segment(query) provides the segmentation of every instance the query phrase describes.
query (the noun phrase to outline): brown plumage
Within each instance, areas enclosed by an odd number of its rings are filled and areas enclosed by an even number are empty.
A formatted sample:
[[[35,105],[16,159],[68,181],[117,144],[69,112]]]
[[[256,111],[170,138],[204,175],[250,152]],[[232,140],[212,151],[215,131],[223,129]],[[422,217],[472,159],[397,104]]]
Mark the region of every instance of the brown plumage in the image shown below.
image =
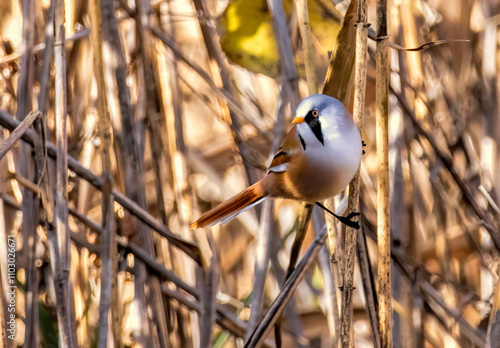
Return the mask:
[[[190,226],[194,229],[209,226],[218,222],[222,224],[228,222],[237,215],[268,198],[284,198],[314,203],[337,194],[346,187],[359,166],[362,150],[361,138],[351,116],[341,103],[333,98],[322,95],[314,95],[303,100],[297,110],[297,117],[293,120],[294,126],[285,138],[272,161],[264,178],[242,192],[204,214]]]
[[[245,208],[255,203],[266,196],[261,180],[238,194],[202,215],[200,218],[191,224],[190,228],[194,229],[201,228],[212,225],[218,222],[223,218],[234,215],[240,212]]]

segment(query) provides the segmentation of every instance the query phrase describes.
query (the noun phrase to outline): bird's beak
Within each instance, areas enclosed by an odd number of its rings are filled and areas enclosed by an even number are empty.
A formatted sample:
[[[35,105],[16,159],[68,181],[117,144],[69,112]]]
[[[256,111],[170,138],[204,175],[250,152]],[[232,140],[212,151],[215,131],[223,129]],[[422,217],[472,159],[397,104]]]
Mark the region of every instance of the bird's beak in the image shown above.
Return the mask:
[[[292,123],[296,124],[305,122],[305,119],[302,117],[297,116],[297,117],[294,118],[292,122]]]

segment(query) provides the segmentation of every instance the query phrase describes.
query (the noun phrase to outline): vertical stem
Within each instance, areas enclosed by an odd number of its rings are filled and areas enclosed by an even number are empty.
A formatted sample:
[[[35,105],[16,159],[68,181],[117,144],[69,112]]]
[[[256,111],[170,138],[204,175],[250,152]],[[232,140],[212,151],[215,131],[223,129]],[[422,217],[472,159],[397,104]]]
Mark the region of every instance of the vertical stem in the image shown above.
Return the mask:
[[[66,89],[65,25],[64,0],[55,0],[55,45],[54,49],[55,71],[55,115],[56,137],[56,193],[55,202],[56,206],[55,217],[56,248],[52,257],[54,278],[57,300],[57,307],[60,347],[73,347],[74,345],[71,327],[74,322],[71,318],[71,308],[69,276],[70,266],[70,241],[68,225],[67,186],[68,163],[67,158],[68,151],[67,132]]]
[[[99,320],[100,320],[98,347],[106,347],[107,343],[108,325],[108,313],[111,306],[111,330],[113,334],[114,348],[122,348],[121,333],[121,313],[119,301],[117,271],[118,266],[117,249],[114,226],[114,210],[113,195],[109,192],[103,193],[102,218],[103,235],[101,241],[101,257],[102,261],[101,280],[101,291]],[[110,151],[112,144],[112,128],[106,91],[104,61],[103,56],[101,18],[101,5],[100,0],[92,0],[89,5],[89,13],[92,25],[91,40],[93,45],[94,63],[94,74],[97,83],[98,97],[98,110],[99,114],[98,129],[101,140],[100,152],[102,169],[106,189],[112,190],[111,171],[111,156]]]
[[[114,198],[112,194],[112,182],[109,173],[105,172],[103,175],[102,212],[101,252],[100,256],[102,262],[101,271],[101,288],[99,308],[99,336],[97,344],[98,348],[107,348],[108,322],[108,315],[112,296],[113,270],[113,261],[116,244],[114,246],[112,241],[116,241],[114,233],[114,213],[113,209],[114,203]],[[118,331],[113,335],[120,334]],[[115,343],[118,338],[114,337]]]
[[[366,237],[363,227],[358,231],[357,246],[358,261],[366,300],[365,302],[366,310],[369,318],[372,331],[375,348],[380,348],[381,345],[380,340],[378,313],[378,301],[377,299],[375,282],[370,262],[368,249],[366,241]]]
[[[246,338],[244,339],[249,339],[253,329],[256,328],[262,317],[262,307],[263,303],[265,282],[270,258],[270,254],[272,230],[274,211],[274,206],[272,200],[266,200],[263,204],[261,212],[257,243],[257,252],[255,262],[254,284],[252,292],[251,303],[251,310]],[[273,141],[270,148],[269,161],[270,161],[279,147],[281,135],[283,130],[284,113],[285,113],[284,107],[287,105],[287,97],[284,91],[283,83],[278,110],[274,128]]]
[[[113,335],[114,346],[118,348],[122,346],[121,338],[120,321],[121,313],[119,305],[119,297],[117,283],[117,249],[114,226],[114,216],[111,174],[111,158],[110,153],[111,145],[112,127],[109,113],[104,76],[104,67],[102,43],[100,0],[92,0],[89,12],[92,24],[92,39],[94,58],[94,75],[97,81],[99,118],[98,129],[101,140],[100,155],[104,181],[102,201],[102,227],[103,233],[101,237],[101,258],[102,262],[101,273],[101,290],[99,308],[99,335],[97,347],[107,347],[109,327],[108,313],[111,307],[111,328]]]
[[[309,19],[308,6],[308,0],[296,0],[295,2],[298,19],[299,28],[301,36],[302,42],[302,46],[304,58],[304,62],[308,87],[309,95],[316,94],[318,91],[316,73],[314,57],[315,57],[313,46],[311,38],[311,31]]]
[[[25,331],[25,344],[30,345],[36,341],[36,324],[38,320],[34,317],[36,299],[38,292],[37,270],[34,265],[34,256],[33,251],[36,246],[37,235],[36,234],[36,229],[38,225],[38,211],[37,207],[38,201],[34,194],[24,189],[22,201],[23,221],[22,231],[23,243],[23,257],[26,261],[27,265],[25,269],[26,275]],[[21,2],[22,6],[22,21],[23,29],[22,54],[20,62],[20,75],[18,80],[17,93],[17,119],[23,121],[28,113],[32,110],[32,98],[34,71],[33,49],[35,30],[33,23],[35,22],[35,1],[31,0],[25,0]],[[19,159],[15,165],[16,171],[27,177],[33,178],[33,162],[30,156],[31,147],[23,143],[20,148]]]
[[[257,238],[256,254],[254,280],[251,301],[251,310],[246,338],[247,341],[249,339],[253,331],[258,325],[262,318],[262,309],[264,297],[264,291],[266,278],[270,257],[270,250],[273,220],[274,211],[272,199],[264,200],[260,218],[260,223]]]
[[[353,117],[362,135],[366,85],[367,55],[367,48],[368,28],[366,10],[366,0],[359,0],[358,5],[358,16],[356,34],[355,84]],[[342,328],[341,333],[342,347],[351,347],[354,340],[352,336],[353,326],[353,307],[352,309],[354,274],[355,266],[357,235],[358,231],[353,228],[347,227],[346,231],[345,242],[344,266],[342,292]],[[358,170],[350,184],[349,189],[348,212],[351,213],[359,210],[359,190],[360,178]]]
[[[102,48],[110,48],[104,56],[105,66],[111,74],[106,74],[106,84],[109,90],[108,103],[112,119],[116,120],[120,118],[121,131],[123,150],[123,167],[125,175],[125,195],[143,209],[147,210],[147,203],[144,185],[144,163],[140,152],[139,145],[135,132],[136,125],[133,118],[133,113],[130,98],[130,92],[126,82],[127,74],[127,66],[119,33],[118,23],[115,14],[114,2],[110,0],[101,0],[102,31],[103,40],[107,45]],[[137,339],[145,345],[153,347],[154,337],[151,333],[154,329],[148,317],[148,302],[153,310],[153,317],[157,324],[162,326],[165,318],[165,314],[159,279],[149,276],[143,263],[136,259],[134,265],[136,273],[135,282],[135,295],[140,304],[140,333]],[[137,237],[142,247],[151,255],[155,255],[155,251],[153,241],[149,227],[142,222],[134,221],[137,233]],[[164,336],[158,338],[160,342],[166,342],[168,338]],[[146,283],[149,289],[149,299],[145,294]],[[160,327],[158,335],[164,334]]]
[[[136,23],[138,42],[140,48],[142,63],[143,85],[145,93],[146,104],[145,108],[149,129],[150,148],[152,153],[152,161],[155,174],[155,181],[158,206],[162,210],[163,214],[162,218],[166,222],[166,213],[165,213],[162,187],[161,161],[162,156],[161,151],[161,128],[159,120],[159,100],[158,91],[155,87],[156,74],[154,72],[154,41],[151,35],[149,15],[151,10],[149,0],[138,0],[136,3]],[[153,291],[151,305],[155,309],[154,312],[155,321],[157,326],[160,346],[164,347],[170,345],[166,314],[163,298],[158,287],[158,291]],[[183,236],[188,239],[188,235],[183,232]]]
[[[392,315],[391,292],[390,247],[390,219],[389,186],[388,145],[388,94],[389,72],[387,26],[387,0],[377,0],[377,34],[376,57],[376,131],[378,176],[377,181],[377,225],[378,259],[379,305],[380,334],[382,347],[392,347]]]
[[[285,13],[283,6],[282,0],[267,0],[267,4],[273,25],[273,29],[284,76],[285,83],[283,85],[289,94],[289,98],[292,111],[295,112],[299,102],[300,96],[298,86],[298,76],[295,65],[291,41],[288,31]]]

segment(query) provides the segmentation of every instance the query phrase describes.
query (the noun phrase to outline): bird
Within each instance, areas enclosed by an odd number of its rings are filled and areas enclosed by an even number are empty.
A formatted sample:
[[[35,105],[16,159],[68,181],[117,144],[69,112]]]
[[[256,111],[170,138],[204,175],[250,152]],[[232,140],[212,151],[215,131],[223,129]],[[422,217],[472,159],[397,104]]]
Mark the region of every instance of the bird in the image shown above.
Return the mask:
[[[191,229],[196,229],[214,225],[218,223],[224,224],[231,220],[241,213],[269,198],[282,198],[295,200],[318,205],[335,216],[342,222],[351,227],[359,228],[359,224],[350,219],[360,213],[352,213],[346,217],[338,216],[324,207],[320,201],[340,193],[350,182],[359,168],[364,146],[358,129],[350,113],[340,101],[332,97],[321,94],[315,94],[303,99],[298,106],[293,121],[293,126],[284,139],[276,154],[269,165],[267,173],[262,179],[241,192],[205,213],[190,225]]]

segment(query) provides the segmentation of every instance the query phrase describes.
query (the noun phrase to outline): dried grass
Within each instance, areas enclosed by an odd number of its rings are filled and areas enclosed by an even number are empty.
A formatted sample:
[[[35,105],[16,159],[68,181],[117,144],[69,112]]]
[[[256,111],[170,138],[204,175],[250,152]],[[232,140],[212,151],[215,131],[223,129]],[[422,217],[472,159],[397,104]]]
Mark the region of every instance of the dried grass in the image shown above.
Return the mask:
[[[387,125],[388,197],[385,207],[376,200],[378,166],[375,148],[375,103],[382,105],[375,83],[375,30],[361,23],[374,23],[375,2],[367,2],[368,14],[356,27],[356,3],[336,1],[340,13],[347,13],[326,77],[313,74],[326,68],[327,57],[320,57],[314,33],[309,31],[307,1],[266,1],[269,7],[282,68],[279,79],[251,73],[228,62],[218,40],[215,16],[222,11],[205,0],[166,2],[94,0],[90,1],[0,1],[0,125],[2,129],[0,147],[0,315],[3,346],[162,347],[186,347],[295,346],[339,346],[343,320],[343,346],[392,346],[415,347],[452,347],[495,346],[500,333],[498,276],[500,176],[498,170],[500,132],[498,94],[498,8],[493,1],[432,2],[409,0],[388,4],[388,41],[378,37],[378,45],[389,46],[390,76]],[[304,211],[300,203],[277,200],[242,215],[224,226],[193,232],[187,227],[194,217],[264,176],[269,157],[279,144],[300,97],[314,92],[318,81],[325,80],[318,88],[342,101],[364,119],[363,139],[366,143],[359,179],[359,207],[362,229],[356,233],[323,216],[322,211]],[[7,338],[8,298],[6,237],[16,238],[16,340]],[[356,35],[360,44],[368,34],[366,98],[362,99],[363,73],[354,78]],[[380,258],[377,246],[377,223],[383,215],[391,233],[380,246],[385,256]],[[324,204],[342,214],[348,204],[344,194]],[[304,54],[305,70],[293,63]],[[382,271],[386,288],[377,286]],[[377,207],[392,214],[377,214]],[[387,293],[392,282],[392,299]]]

